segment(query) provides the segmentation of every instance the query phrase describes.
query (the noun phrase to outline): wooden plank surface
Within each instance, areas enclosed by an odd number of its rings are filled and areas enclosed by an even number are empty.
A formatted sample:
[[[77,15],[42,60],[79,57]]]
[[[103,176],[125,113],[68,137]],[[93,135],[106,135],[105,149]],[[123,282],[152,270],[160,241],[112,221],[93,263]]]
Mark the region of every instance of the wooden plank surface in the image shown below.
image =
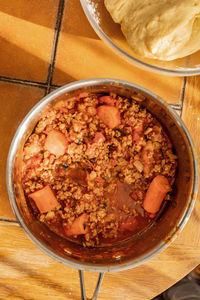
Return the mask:
[[[22,230],[18,225],[0,222],[0,234],[1,238],[0,249],[0,299],[13,299],[40,300],[50,299],[69,300],[73,299],[76,300],[80,299],[79,279],[77,270],[68,267],[56,262],[52,259],[43,253],[30,241]],[[200,247],[193,247],[179,244],[179,240],[152,260],[137,268],[116,273],[106,273],[100,292],[99,300],[113,300],[117,299],[126,300],[130,300],[134,299],[141,300],[145,300],[150,299],[163,290],[167,288],[185,275],[190,270],[198,264],[200,255]],[[87,296],[91,297],[97,278],[97,273],[85,272],[85,279]]]
[[[186,86],[184,102],[183,103],[182,118],[186,125],[193,139],[197,153],[198,160],[200,163],[200,75],[195,77],[188,77]],[[199,189],[195,208],[193,212],[191,221],[188,225],[188,241],[187,241],[189,245],[193,245],[195,247],[200,244],[200,192],[200,188]],[[200,171],[199,173],[199,179],[200,177]]]

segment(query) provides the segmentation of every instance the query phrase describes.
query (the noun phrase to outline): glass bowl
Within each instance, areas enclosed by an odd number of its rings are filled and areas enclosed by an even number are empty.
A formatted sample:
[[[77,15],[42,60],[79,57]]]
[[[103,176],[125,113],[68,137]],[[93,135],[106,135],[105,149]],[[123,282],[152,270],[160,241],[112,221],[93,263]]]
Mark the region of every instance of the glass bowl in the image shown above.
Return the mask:
[[[122,58],[126,60],[130,63],[145,70],[159,73],[164,75],[179,76],[189,76],[196,75],[200,74],[200,51],[193,54],[180,59],[178,59],[171,61],[164,61],[152,59],[141,57],[134,53],[132,49],[128,44],[121,30],[120,25],[115,23],[106,9],[104,4],[104,0],[80,0],[84,11],[89,21],[93,28],[101,39],[117,54]]]

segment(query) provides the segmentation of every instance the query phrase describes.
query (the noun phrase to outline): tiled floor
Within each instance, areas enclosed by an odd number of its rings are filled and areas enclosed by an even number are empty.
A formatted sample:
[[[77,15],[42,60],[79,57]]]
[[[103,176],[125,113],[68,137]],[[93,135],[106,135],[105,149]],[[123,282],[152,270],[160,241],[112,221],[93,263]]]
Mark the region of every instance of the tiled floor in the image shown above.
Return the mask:
[[[28,86],[24,85],[5,82],[0,82],[0,97],[3,109],[0,112],[1,119],[0,121],[1,125],[0,128],[0,144],[1,154],[0,161],[1,159],[0,168],[0,174],[4,175],[0,177],[1,204],[0,213],[0,217],[9,218],[14,218],[7,196],[6,189],[5,177],[6,167],[6,160],[10,144],[17,128],[22,119],[23,119],[32,106],[38,102],[38,100],[44,96],[45,90],[37,87]]]
[[[54,36],[54,29],[55,27],[59,0],[36,0],[32,1],[22,0],[17,1],[13,0],[0,2],[0,18],[1,22],[0,35],[1,38],[0,43],[0,58],[1,56],[0,65],[0,75],[28,80],[46,82],[51,55]]]
[[[0,80],[7,80],[14,79],[21,80],[35,83],[41,86],[62,85],[76,80],[94,77],[106,77],[123,79],[134,82],[150,89],[166,99],[169,103],[180,106],[182,98],[182,89],[184,85],[183,78],[176,78],[172,81],[170,77],[161,76],[143,71],[130,65],[122,60],[109,49],[97,36],[89,24],[84,14],[79,1],[75,0],[43,0],[29,1],[23,0],[17,1],[13,0],[9,1],[3,0],[0,3],[0,17],[1,21],[0,36]]]

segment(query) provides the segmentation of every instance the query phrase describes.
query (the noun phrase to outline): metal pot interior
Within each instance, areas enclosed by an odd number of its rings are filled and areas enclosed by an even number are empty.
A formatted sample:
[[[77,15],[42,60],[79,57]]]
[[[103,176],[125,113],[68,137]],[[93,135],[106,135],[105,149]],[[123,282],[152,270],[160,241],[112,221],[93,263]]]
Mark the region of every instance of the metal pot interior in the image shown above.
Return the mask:
[[[194,155],[190,138],[181,120],[167,105],[163,100],[158,100],[155,95],[139,87],[129,83],[119,81],[99,80],[90,80],[77,84],[71,84],[70,87],[64,87],[44,98],[29,114],[22,123],[16,134],[12,144],[8,160],[7,172],[8,192],[12,207],[20,223],[31,239],[45,252],[54,258],[65,264],[75,268],[84,269],[95,271],[118,271],[124,269],[130,268],[142,263],[153,256],[158,253],[168,245],[177,233],[183,227],[190,215],[194,202],[194,178],[195,170]],[[25,141],[32,131],[42,112],[64,97],[70,97],[83,91],[96,92],[103,92],[108,91],[129,97],[136,91],[145,96],[141,104],[159,120],[167,132],[174,146],[175,151],[178,157],[178,168],[176,182],[176,192],[175,199],[177,204],[175,207],[169,206],[151,228],[142,234],[125,243],[103,248],[104,247],[92,248],[84,248],[56,235],[40,222],[33,218],[28,209],[21,184],[21,170],[22,152]]]

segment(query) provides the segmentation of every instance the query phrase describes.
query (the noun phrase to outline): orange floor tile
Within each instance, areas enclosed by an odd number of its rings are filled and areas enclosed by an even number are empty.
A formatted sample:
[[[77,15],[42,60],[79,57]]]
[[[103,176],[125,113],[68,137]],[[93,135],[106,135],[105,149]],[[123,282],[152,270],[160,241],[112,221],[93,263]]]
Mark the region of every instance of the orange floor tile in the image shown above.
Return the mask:
[[[13,77],[29,80],[46,82],[47,74],[51,56],[56,20],[58,5],[59,0],[36,0],[32,1],[22,0],[2,0],[0,3],[0,56],[0,75],[4,76]]]
[[[0,97],[1,101],[0,120],[0,147],[1,151],[0,162],[0,189],[1,193],[0,202],[0,217],[9,218],[14,218],[9,202],[7,195],[6,186],[6,180],[5,176],[6,168],[6,161],[9,148],[11,141],[18,126],[27,113],[44,95],[44,89],[35,88],[35,87],[24,86],[16,84],[12,84],[3,82],[0,82]]]
[[[143,86],[151,90],[167,100],[170,103],[177,104],[180,102],[181,92],[183,82],[183,78],[175,78],[163,76],[143,71],[127,63],[114,53],[98,38],[85,16],[79,1],[75,0],[68,0],[65,9],[63,19],[62,29],[59,40],[54,78],[53,83],[62,85],[75,80],[98,77],[107,77],[127,80]]]

